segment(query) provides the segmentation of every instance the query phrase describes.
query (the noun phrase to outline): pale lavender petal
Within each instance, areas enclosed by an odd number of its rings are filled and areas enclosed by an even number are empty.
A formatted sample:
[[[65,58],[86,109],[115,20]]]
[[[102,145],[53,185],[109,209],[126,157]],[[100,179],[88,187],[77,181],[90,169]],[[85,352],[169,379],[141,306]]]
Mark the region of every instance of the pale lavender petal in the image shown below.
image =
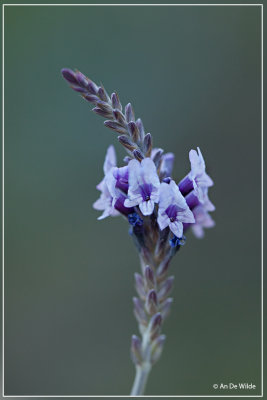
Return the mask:
[[[140,183],[140,175],[141,163],[134,159],[130,161],[128,165],[129,171],[129,190],[130,192],[135,190],[138,189]]]
[[[147,200],[149,201],[142,201],[139,205],[139,207],[143,215],[151,215],[153,213],[154,207],[154,202],[151,200]]]
[[[182,212],[178,213],[179,219],[181,222],[188,223],[193,223],[195,222],[195,218],[193,213],[192,212],[188,207],[187,209]]]
[[[169,224],[169,220],[168,216],[164,213],[165,214],[162,214],[159,212],[157,221],[159,226],[161,230],[165,229]]]
[[[104,210],[103,214],[99,217],[96,219],[101,220],[106,218],[110,216],[116,217],[114,216],[119,216],[120,214],[117,210],[113,209],[110,205],[110,207],[108,207]]]
[[[201,238],[204,236],[204,229],[202,228],[210,228],[214,226],[215,224],[214,220],[211,217],[207,211],[204,207],[205,206],[199,205],[201,206],[198,206],[193,210],[196,222],[196,223],[192,225],[192,230],[196,237]]]
[[[104,170],[105,176],[103,180],[97,185],[97,189],[101,192],[100,198],[93,204],[93,207],[98,210],[103,210],[103,214],[97,219],[101,220],[109,216],[115,216],[120,215],[118,211],[114,209],[114,205],[116,201],[117,192],[115,188],[116,180],[113,175],[113,170],[116,164],[116,156],[115,151],[112,145],[108,147],[104,163]]]
[[[204,235],[204,230],[201,225],[195,224],[192,226],[192,230],[195,236],[200,239],[204,237],[205,233]]]
[[[175,233],[181,235],[177,237],[181,237],[183,232],[183,227],[182,222],[192,223],[195,221],[194,216],[187,204],[185,199],[179,190],[179,189],[175,182],[172,179],[169,184],[162,182],[160,188],[159,208],[158,215],[158,224],[162,230],[161,226],[165,226],[167,217],[168,224],[171,230]],[[164,224],[162,221],[164,217]]]
[[[116,197],[116,190],[115,188],[116,184],[116,180],[113,174],[113,169],[112,167],[106,175],[105,178],[105,182],[107,186],[108,190],[110,194],[113,198]]]
[[[106,179],[103,179],[96,187],[98,190],[102,192],[103,190],[104,192],[105,180]]]
[[[159,199],[159,190],[155,188],[153,188],[151,193],[150,198],[152,200],[156,203],[158,203]]]
[[[173,222],[172,221],[169,225],[170,229],[174,234],[176,236],[179,238],[181,238],[183,234],[183,224],[181,222],[177,221]]]
[[[177,184],[172,180],[169,185],[171,189],[171,192],[173,199],[178,206],[185,209],[187,208],[187,204],[185,199],[183,195],[181,193],[179,189]]]
[[[179,187],[183,194],[187,195],[191,191],[189,183],[191,178],[193,186],[194,192],[201,204],[206,204],[207,208],[211,210],[215,208],[211,202],[207,198],[207,189],[213,185],[213,181],[205,171],[205,162],[201,152],[199,148],[196,149],[199,151],[191,150],[189,156],[191,164],[191,171],[188,176],[179,183]]]
[[[129,174],[128,181],[129,181],[128,198],[125,202],[126,207],[137,205],[139,205],[141,212],[145,215],[151,215],[153,211],[155,202],[158,202],[159,198],[159,188],[160,184],[155,165],[150,158],[145,158],[140,162],[136,160],[131,160],[128,165],[128,170]]]
[[[100,198],[96,200],[93,204],[93,208],[97,210],[104,210],[105,208],[105,201],[100,195]]]
[[[206,211],[213,211],[215,210],[215,206],[214,205],[210,200],[208,196],[208,188],[204,189],[204,197],[203,206]]]
[[[196,150],[190,150],[189,154],[189,158],[191,163],[191,173],[193,178],[204,173],[205,171],[205,163],[203,157],[201,153],[199,154],[201,155],[200,157]],[[198,150],[200,152],[199,147]]]
[[[109,171],[111,168],[116,166],[116,155],[115,150],[113,145],[110,145],[107,150],[107,151],[104,163],[104,174],[106,175]]]
[[[140,196],[135,199],[131,199],[131,201],[129,198],[125,199],[124,203],[125,207],[133,207],[137,205],[142,201],[142,197]]]
[[[160,173],[165,176],[171,176],[175,157],[173,153],[167,153],[162,156],[162,161],[160,169]]]
[[[171,189],[168,183],[162,182],[160,186],[159,202],[159,206],[160,208],[165,210],[171,203],[172,201]]]
[[[146,158],[142,160],[141,165],[143,170],[143,174],[144,180],[146,183],[151,183],[155,188],[159,188],[160,184],[159,178],[157,174],[156,167],[153,161],[149,158]]]
[[[205,172],[199,176],[198,175],[195,179],[197,183],[198,186],[207,187],[213,186],[213,184],[214,184],[212,180],[209,176],[209,175],[205,174],[207,173]]]
[[[206,210],[211,212],[215,210],[216,209],[213,203],[208,199],[206,199],[206,202],[205,200],[204,205]]]

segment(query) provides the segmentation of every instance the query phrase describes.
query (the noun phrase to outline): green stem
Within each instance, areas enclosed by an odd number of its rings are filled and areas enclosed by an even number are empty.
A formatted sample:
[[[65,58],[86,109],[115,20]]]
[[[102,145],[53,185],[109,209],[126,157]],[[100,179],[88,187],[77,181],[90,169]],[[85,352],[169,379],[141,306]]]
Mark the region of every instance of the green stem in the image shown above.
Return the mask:
[[[140,366],[139,364],[136,368],[136,374],[132,389],[130,395],[133,396],[139,396],[144,394],[146,384],[151,367],[150,363],[144,363]]]

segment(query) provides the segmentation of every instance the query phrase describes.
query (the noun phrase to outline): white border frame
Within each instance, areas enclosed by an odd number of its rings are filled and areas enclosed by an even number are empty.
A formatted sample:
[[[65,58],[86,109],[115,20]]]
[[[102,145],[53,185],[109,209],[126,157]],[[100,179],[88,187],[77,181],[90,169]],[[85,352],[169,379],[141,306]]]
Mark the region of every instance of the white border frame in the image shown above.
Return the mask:
[[[115,398],[128,398],[136,396],[124,395],[12,395],[8,396],[4,394],[4,15],[5,7],[16,6],[95,6],[100,7],[107,6],[111,7],[118,6],[122,7],[131,6],[153,6],[151,7],[184,6],[255,6],[261,7],[261,395],[235,395],[231,394],[227,395],[170,395],[163,396],[155,395],[147,395],[139,396],[137,397],[150,398],[195,398],[216,397],[226,398],[228,397],[245,398],[263,398],[263,3],[245,4],[161,4],[106,4],[102,3],[100,4],[3,4],[2,7],[2,358],[2,394],[3,398],[31,398],[35,397],[46,398]]]

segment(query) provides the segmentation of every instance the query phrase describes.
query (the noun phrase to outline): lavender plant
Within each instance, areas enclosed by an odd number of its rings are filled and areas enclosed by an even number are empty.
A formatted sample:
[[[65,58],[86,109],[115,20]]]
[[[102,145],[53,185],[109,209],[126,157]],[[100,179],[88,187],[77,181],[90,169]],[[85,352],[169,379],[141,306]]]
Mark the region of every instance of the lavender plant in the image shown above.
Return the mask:
[[[143,395],[151,367],[158,361],[162,352],[166,336],[161,333],[162,326],[169,313],[172,302],[171,293],[174,277],[169,275],[170,262],[174,256],[185,243],[184,233],[190,228],[198,238],[204,237],[204,228],[214,227],[214,222],[208,212],[215,209],[208,196],[208,189],[214,183],[205,171],[205,163],[199,148],[189,151],[191,170],[177,185],[171,176],[174,160],[174,153],[166,153],[160,148],[152,148],[152,134],[146,133],[141,119],[135,119],[134,110],[130,103],[123,109],[117,93],[113,93],[109,96],[103,86],[98,86],[79,71],[63,69],[62,74],[73,90],[81,94],[84,99],[94,105],[93,111],[106,119],[104,125],[119,134],[118,140],[127,152],[122,168],[117,166],[115,150],[112,145],[108,147],[104,164],[104,178],[97,186],[101,196],[92,206],[97,210],[102,211],[102,215],[97,219],[121,215],[129,222],[130,232],[140,257],[141,273],[135,273],[135,284],[138,297],[133,298],[134,314],[138,323],[140,336],[133,335],[131,343],[131,356],[136,368],[136,374],[131,393],[133,395]]]

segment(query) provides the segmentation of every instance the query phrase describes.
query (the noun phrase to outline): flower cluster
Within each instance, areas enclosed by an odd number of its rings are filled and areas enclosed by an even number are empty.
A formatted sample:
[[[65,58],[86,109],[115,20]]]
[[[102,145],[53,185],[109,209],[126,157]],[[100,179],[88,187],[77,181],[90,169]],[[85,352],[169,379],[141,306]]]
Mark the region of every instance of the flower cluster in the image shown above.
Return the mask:
[[[63,76],[75,91],[81,94],[84,99],[94,105],[93,112],[108,119],[103,124],[119,134],[118,139],[126,150],[127,154],[122,167],[117,166],[115,150],[112,145],[108,147],[104,163],[104,177],[97,187],[100,192],[100,197],[92,206],[97,210],[102,211],[102,215],[97,219],[120,215],[128,220],[130,227],[129,231],[138,250],[141,262],[141,274],[135,273],[135,283],[138,296],[133,298],[135,316],[138,322],[141,339],[137,335],[132,336],[131,354],[136,367],[136,376],[131,395],[139,395],[143,393],[146,380],[152,365],[159,359],[166,337],[161,334],[161,327],[169,312],[172,300],[169,296],[172,288],[174,277],[168,275],[170,261],[185,242],[185,233],[190,227],[198,238],[204,237],[204,228],[214,227],[214,222],[209,213],[215,209],[208,196],[208,190],[213,185],[213,181],[206,172],[205,162],[200,149],[189,151],[189,158],[191,166],[189,173],[177,184],[172,177],[174,153],[165,153],[161,148],[153,148],[151,133],[146,133],[141,119],[136,119],[130,102],[123,111],[118,95],[114,92],[109,96],[103,86],[98,86],[80,72],[67,69],[62,69]]]
[[[214,227],[214,222],[208,212],[215,209],[208,196],[208,188],[214,184],[205,171],[205,163],[200,150],[190,150],[189,157],[191,164],[191,172],[177,185],[171,176],[174,158],[173,153],[162,154],[157,168],[153,159],[153,154],[157,153],[157,149],[152,149],[151,156],[138,161],[136,159],[126,160],[128,164],[120,168],[116,167],[116,158],[114,146],[110,145],[107,151],[104,163],[104,177],[97,187],[101,193],[100,197],[93,205],[95,209],[104,211],[100,218],[119,215],[128,216],[137,213],[142,217],[150,216],[157,217],[157,223],[160,230],[167,228],[179,239],[183,238],[183,233],[191,226],[195,235],[199,238],[204,237],[204,228]]]

